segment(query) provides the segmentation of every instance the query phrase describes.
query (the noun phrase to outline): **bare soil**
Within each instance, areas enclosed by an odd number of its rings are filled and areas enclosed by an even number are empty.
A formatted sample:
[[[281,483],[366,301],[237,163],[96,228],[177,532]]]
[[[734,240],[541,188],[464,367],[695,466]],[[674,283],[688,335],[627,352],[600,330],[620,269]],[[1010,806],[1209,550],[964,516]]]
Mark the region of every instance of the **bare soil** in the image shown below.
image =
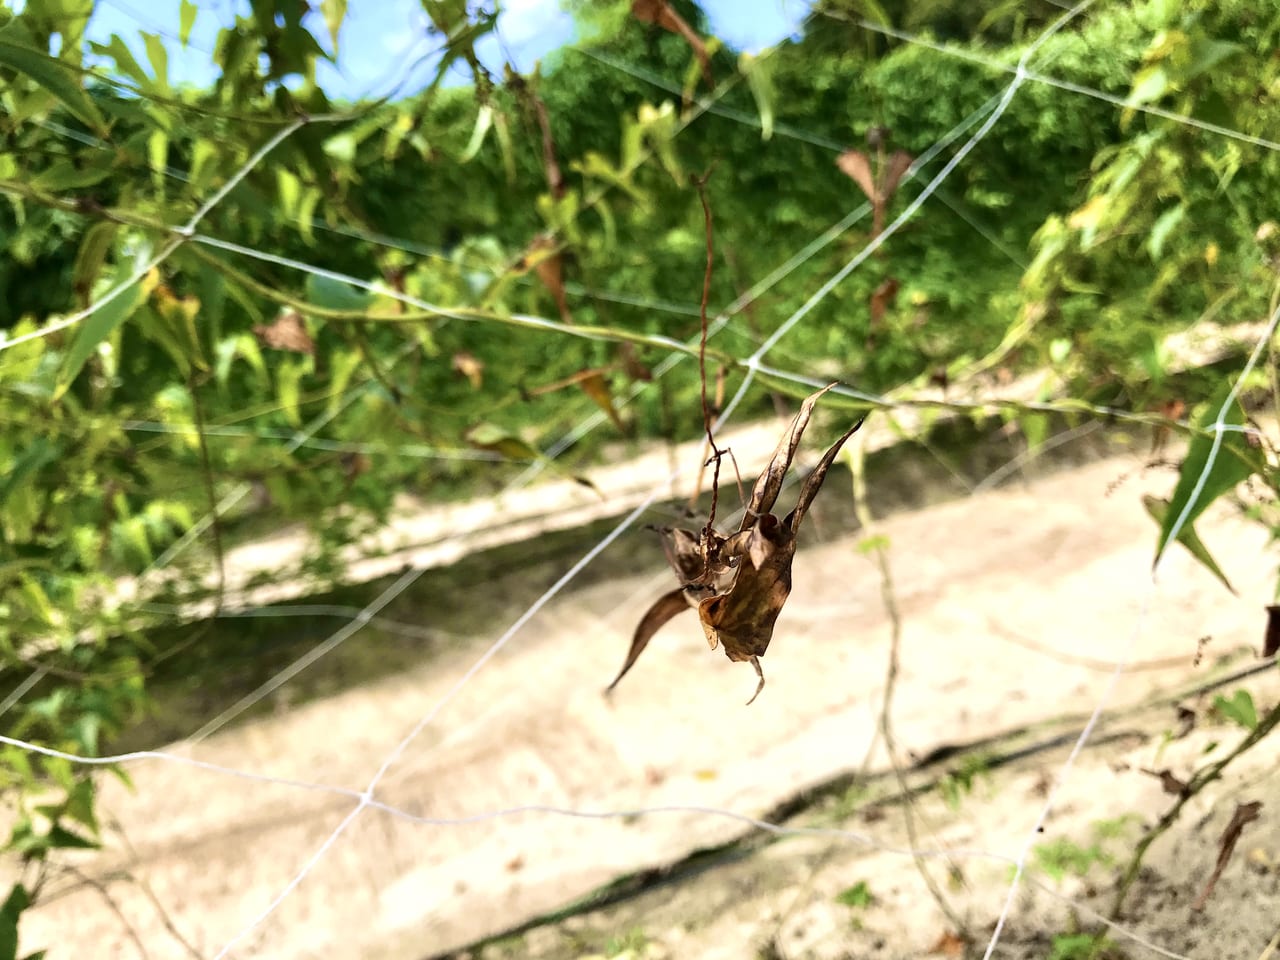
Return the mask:
[[[553,599],[450,699],[388,769],[375,798],[426,823],[366,806],[317,860],[322,845],[358,804],[352,797],[250,780],[161,758],[131,763],[135,793],[104,777],[103,801],[117,824],[110,849],[79,862],[94,884],[70,880],[34,913],[24,951],[49,945],[51,957],[188,956],[138,880],[200,955],[212,956],[250,925],[309,863],[305,878],[233,951],[236,957],[415,959],[467,949],[476,957],[869,958],[981,955],[1020,858],[1028,867],[994,957],[1070,959],[1071,935],[1094,927],[1139,836],[1173,803],[1149,769],[1185,776],[1244,735],[1210,708],[1214,694],[1247,687],[1261,711],[1280,696],[1276,670],[1213,690],[1194,691],[1254,662],[1275,577],[1264,533],[1222,507],[1197,524],[1240,595],[1233,596],[1177,549],[1150,590],[1154,529],[1139,494],[1172,489],[1169,472],[1143,473],[1123,437],[1106,438],[1077,463],[999,488],[890,515],[875,531],[888,538],[902,623],[901,666],[891,712],[898,753],[913,789],[912,839],[879,726],[891,632],[876,568],[839,521],[850,497],[834,473],[821,497],[825,512],[796,557],[794,590],[763,664],[769,685],[749,709],[754,674],[708,649],[692,616],[668,625],[610,700],[600,692],[619,667],[637,618],[669,582],[658,552],[641,530],[618,539],[600,560],[607,573]],[[443,703],[504,627],[580,554],[572,553],[440,594],[412,597],[424,625],[465,610],[480,626],[392,674],[262,716],[173,753],[242,772],[360,790],[407,734]],[[1280,837],[1273,744],[1256,749],[1195,800],[1151,853],[1110,938],[1115,957],[1259,958],[1280,923]],[[1220,834],[1242,800],[1263,800],[1204,910],[1190,910],[1214,867]],[[477,946],[603,889],[617,901]],[[1070,743],[1104,694],[1109,708],[1089,747],[1068,765]],[[929,470],[906,463],[872,478],[881,489],[915,482]],[[742,818],[764,816],[804,832],[770,840]],[[1196,727],[1180,739],[1176,704],[1195,711]],[[922,881],[921,862],[949,907],[946,916]],[[377,631],[347,642],[376,658]],[[1051,793],[1055,802],[1041,834],[1033,831]],[[935,499],[904,488],[905,502]]]

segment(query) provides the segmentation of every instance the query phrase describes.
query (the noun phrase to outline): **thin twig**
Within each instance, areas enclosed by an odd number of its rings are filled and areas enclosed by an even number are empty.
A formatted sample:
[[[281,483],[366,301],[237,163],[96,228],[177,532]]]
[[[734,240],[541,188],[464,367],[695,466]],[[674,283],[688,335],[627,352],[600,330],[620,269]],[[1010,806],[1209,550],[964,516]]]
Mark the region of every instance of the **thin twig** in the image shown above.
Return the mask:
[[[902,631],[902,618],[894,587],[888,549],[883,543],[873,541],[872,551],[880,577],[882,602],[890,622],[891,636],[884,695],[878,724],[903,801],[903,818],[913,861],[927,889],[958,936],[967,940],[967,925],[951,905],[929,870],[925,859],[917,851],[919,847],[913,798],[899,758],[891,721],[892,704],[900,668],[900,651]],[[874,524],[868,502],[865,480],[865,445],[859,444],[851,449],[849,458],[853,480],[854,510],[865,538]],[[955,864],[948,860],[954,873],[959,874]]]
[[[135,927],[125,914],[122,909],[103,882],[74,866],[60,863],[61,868],[82,883],[92,888],[99,894],[113,914],[117,917],[129,938],[133,943],[139,955],[144,960],[149,960],[149,954]]]
[[[692,180],[697,190],[703,211],[706,246],[706,260],[700,310],[701,335],[699,349],[700,394],[705,433],[711,453],[710,459],[714,461],[712,488],[712,499],[709,516],[705,530],[708,534],[714,527],[718,498],[718,480],[722,453],[714,439],[712,417],[707,393],[706,350],[708,335],[708,304],[712,280],[714,259],[713,220],[710,204],[707,196],[706,185],[715,166],[701,176],[694,176]]]

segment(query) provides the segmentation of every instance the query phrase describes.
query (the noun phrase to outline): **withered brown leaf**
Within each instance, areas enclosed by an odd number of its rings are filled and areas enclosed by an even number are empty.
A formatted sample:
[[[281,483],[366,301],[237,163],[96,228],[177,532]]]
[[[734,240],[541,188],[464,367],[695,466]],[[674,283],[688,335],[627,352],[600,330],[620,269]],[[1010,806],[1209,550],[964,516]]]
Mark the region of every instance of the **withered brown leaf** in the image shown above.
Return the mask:
[[[1219,854],[1210,877],[1201,893],[1191,908],[1194,913],[1204,909],[1229,861],[1245,826],[1259,818],[1263,804],[1259,801],[1251,801],[1238,804],[1219,842]]]
[[[260,344],[268,348],[315,355],[315,344],[305,327],[301,316],[297,311],[283,311],[271,325],[256,325],[251,329]]]
[[[631,7],[631,14],[641,22],[656,25],[670,32],[678,34],[684,38],[699,61],[708,87],[714,87],[710,66],[710,58],[705,42],[673,8],[664,0],[633,0]]]
[[[1267,608],[1267,624],[1262,652],[1262,657],[1266,658],[1273,657],[1280,649],[1280,606],[1270,604]]]
[[[645,614],[635,632],[624,667],[608,689],[612,689],[628,671],[658,629],[688,606],[696,606],[705,636],[713,650],[721,645],[730,661],[751,663],[760,679],[752,703],[766,682],[758,659],[767,651],[777,618],[790,593],[797,532],[840,449],[866,419],[862,417],[830,447],[803,484],[794,509],[781,520],[771,513],[817,401],[831,386],[808,396],[778,445],[767,468],[756,481],[739,530],[727,538],[708,527],[700,533],[678,528],[661,530],[669,561],[682,586],[660,598]]]

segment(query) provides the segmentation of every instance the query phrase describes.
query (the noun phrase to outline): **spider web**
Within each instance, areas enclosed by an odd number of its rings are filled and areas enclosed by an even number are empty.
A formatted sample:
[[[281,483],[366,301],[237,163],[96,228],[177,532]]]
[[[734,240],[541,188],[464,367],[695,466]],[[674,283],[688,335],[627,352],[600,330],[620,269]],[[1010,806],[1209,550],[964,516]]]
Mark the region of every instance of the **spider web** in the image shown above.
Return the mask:
[[[195,758],[180,750],[144,751],[103,758],[80,758],[4,735],[0,743],[78,763],[105,765],[154,760],[208,773],[343,800],[352,806],[273,896],[216,952],[215,957],[231,956],[282,906],[366,811],[378,811],[398,821],[422,826],[458,828],[540,816],[597,821],[618,821],[665,816],[726,821],[777,835],[838,839],[885,853],[931,859],[987,861],[1012,867],[1012,877],[984,956],[994,955],[1023,884],[1029,883],[1135,944],[1167,957],[1183,957],[1025,874],[1031,849],[1115,695],[1117,686],[1148,623],[1167,553],[1155,567],[1129,633],[1118,650],[1115,665],[1096,692],[1093,707],[1015,855],[948,845],[926,848],[897,846],[860,831],[781,825],[727,809],[690,803],[593,810],[543,803],[531,803],[449,817],[421,815],[376,795],[413,744],[549,604],[603,553],[650,512],[683,469],[662,480],[596,544],[533,601],[445,690],[381,759],[362,790],[266,774]],[[955,141],[967,138],[881,234],[853,255],[743,361],[744,378],[718,418],[717,430],[725,430],[760,374],[808,386],[821,386],[821,379],[764,363],[766,355],[846,278],[911,219],[1000,120],[1021,87],[1031,81],[1132,109],[1124,100],[1062,80],[1030,66],[1041,45],[1091,6],[1088,1],[1070,9],[1029,47],[1015,66],[977,57],[985,65],[1014,74],[1002,93],[980,108],[914,163],[909,175],[918,176]],[[198,233],[199,223],[272,149],[303,126],[331,118],[309,118],[281,128],[135,276],[86,309],[28,335],[0,344],[1,349],[74,325],[116,297],[184,243],[196,243],[313,275],[372,289],[366,281]],[[346,624],[266,683],[201,727],[185,742],[188,748],[206,739],[373,622],[416,635],[424,628],[387,619],[382,612],[424,573],[409,569],[362,608],[323,607],[324,614],[346,619]],[[720,313],[709,328],[711,336],[723,331],[744,306],[835,241],[871,210],[867,203],[851,211]],[[1170,544],[1184,526],[1219,454],[1226,434],[1241,429],[1226,422],[1228,411],[1271,340],[1280,317],[1280,311],[1272,314],[1212,426],[1213,444],[1195,491],[1174,524]],[[316,435],[361,395],[363,384],[349,390],[338,405],[298,431],[277,436],[291,450],[309,444],[323,449],[374,450],[373,446],[320,440]],[[1157,108],[1136,108],[1207,132],[1271,150],[1280,149],[1279,144]],[[546,448],[547,459],[553,460],[606,419],[595,413]],[[199,540],[215,519],[211,514],[154,563],[153,570],[162,570]],[[704,111],[754,124],[759,120],[718,104],[727,88],[722,86],[687,118],[686,129]],[[692,343],[670,342],[671,353],[654,372],[660,378],[692,355]],[[866,22],[860,25],[952,56],[956,49]],[[584,335],[535,316],[516,316],[515,321],[566,335]],[[781,124],[774,132],[835,150],[840,146]],[[841,385],[834,392],[892,407],[894,398],[870,395]],[[419,445],[405,445],[396,451],[421,458],[450,455]],[[696,315],[697,307],[636,299],[649,307]],[[259,430],[211,426],[206,435],[265,435]],[[408,305],[449,315],[449,310],[405,295],[394,295]],[[511,483],[512,490],[529,484],[542,469],[541,460]],[[33,679],[18,687],[0,705],[2,714],[35,683]],[[164,423],[132,422],[128,429],[163,432],[172,429]],[[412,245],[392,238],[363,235],[367,239],[415,252]],[[295,616],[322,612],[315,605],[290,608]],[[238,615],[284,615],[284,611],[248,611]],[[418,763],[432,751],[430,746],[414,755]],[[225,511],[235,500],[230,496],[217,507]],[[635,74],[637,68],[612,64]]]

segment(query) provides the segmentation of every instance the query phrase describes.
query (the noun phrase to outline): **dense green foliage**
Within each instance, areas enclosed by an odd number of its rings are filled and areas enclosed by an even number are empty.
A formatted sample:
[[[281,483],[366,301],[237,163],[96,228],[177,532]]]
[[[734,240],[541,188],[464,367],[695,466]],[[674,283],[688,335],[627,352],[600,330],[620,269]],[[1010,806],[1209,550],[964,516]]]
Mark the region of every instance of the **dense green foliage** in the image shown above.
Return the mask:
[[[649,383],[648,373],[674,356],[663,338],[696,343],[705,249],[702,207],[689,179],[708,170],[717,251],[708,306],[713,317],[864,202],[863,192],[835,163],[844,149],[923,154],[1007,89],[1014,63],[1062,13],[1055,4],[824,0],[798,38],[750,59],[710,41],[707,79],[686,38],[628,16],[629,3],[579,4],[586,40],[549,58],[536,76],[490,76],[473,52],[494,21],[457,0],[425,3],[450,68],[469,70],[475,82],[388,102],[335,106],[315,82],[315,65],[329,47],[325,21],[287,0],[253,0],[213,54],[222,74],[207,91],[171,87],[161,38],[88,43],[93,0],[33,0],[0,7],[0,237],[0,331],[21,342],[0,351],[0,647],[10,688],[36,674],[7,713],[8,735],[87,756],[141,708],[149,657],[141,609],[118,600],[117,577],[145,573],[141,600],[202,594],[229,538],[302,516],[324,533],[307,569],[331,576],[333,550],[385,516],[400,489],[441,497],[494,490],[551,447],[572,470],[586,470],[603,442],[698,434],[696,363]],[[1033,79],[923,208],[766,355],[773,366],[908,400],[931,383],[1049,366],[1059,394],[1143,412],[1174,399],[1165,367],[1165,336],[1202,320],[1223,324],[1264,318],[1275,293],[1280,157],[1267,135],[1280,128],[1280,14],[1265,0],[1100,2],[1038,45],[1030,69],[1113,97],[1121,106]],[[14,924],[50,850],[96,843],[92,778],[82,767],[8,747],[2,776],[18,798],[19,823],[7,845],[31,870],[2,915]],[[869,214],[733,313],[711,349],[734,385],[747,358],[872,238]],[[888,199],[891,220],[971,135],[964,133]],[[561,454],[560,437],[602,408],[611,419]],[[747,415],[770,408],[763,384],[749,392]],[[692,3],[673,4],[700,35],[707,27]],[[1240,444],[1229,448],[1251,473],[1268,469]],[[225,499],[222,517],[207,533],[196,520]],[[291,260],[369,283],[361,290]],[[345,4],[321,4],[335,34]],[[1030,414],[1020,421],[1033,443],[1044,422]],[[164,556],[188,532],[198,548]],[[894,38],[901,29],[934,46]],[[566,281],[558,303],[553,266]]]

